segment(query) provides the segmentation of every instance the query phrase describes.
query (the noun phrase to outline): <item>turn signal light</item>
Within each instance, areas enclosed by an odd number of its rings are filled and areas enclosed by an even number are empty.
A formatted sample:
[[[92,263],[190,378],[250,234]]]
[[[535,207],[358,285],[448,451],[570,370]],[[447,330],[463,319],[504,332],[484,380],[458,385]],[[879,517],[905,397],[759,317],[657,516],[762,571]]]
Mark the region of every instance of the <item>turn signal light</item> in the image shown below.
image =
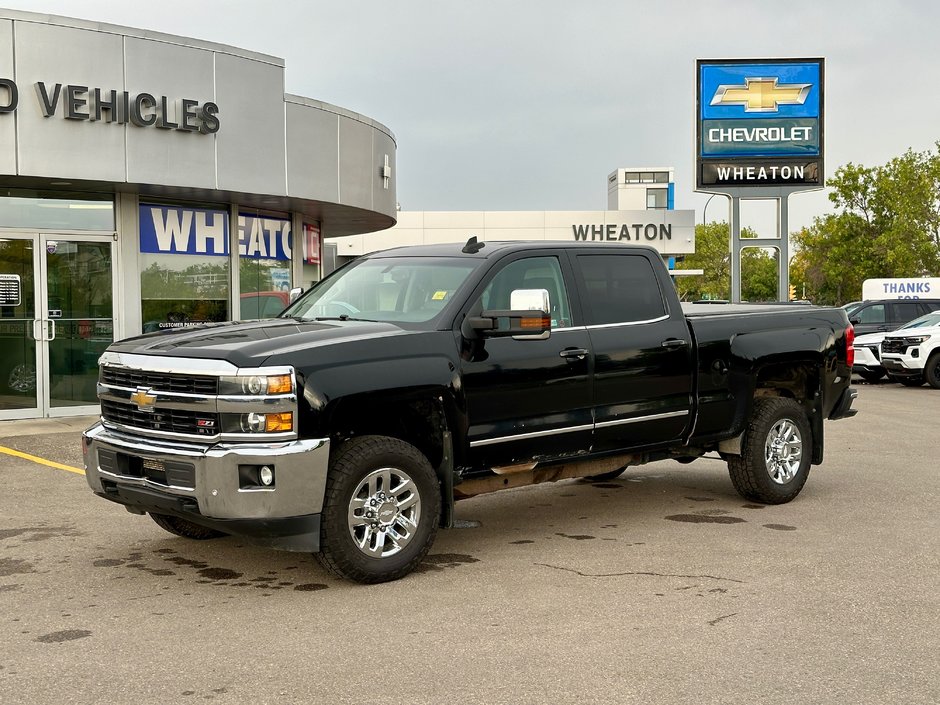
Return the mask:
[[[520,327],[524,329],[535,329],[542,330],[551,328],[551,319],[547,316],[539,316],[535,317],[524,317],[520,319]]]
[[[850,369],[854,366],[855,351],[853,346],[855,337],[854,327],[850,324],[846,329],[845,333],[847,350],[846,348],[846,361],[847,365]]]
[[[275,376],[267,376],[267,394],[284,394],[292,392],[292,380],[290,375],[279,375]]]
[[[283,413],[270,413],[266,415],[266,432],[270,433],[277,432],[293,431],[293,419],[292,412],[285,412]]]

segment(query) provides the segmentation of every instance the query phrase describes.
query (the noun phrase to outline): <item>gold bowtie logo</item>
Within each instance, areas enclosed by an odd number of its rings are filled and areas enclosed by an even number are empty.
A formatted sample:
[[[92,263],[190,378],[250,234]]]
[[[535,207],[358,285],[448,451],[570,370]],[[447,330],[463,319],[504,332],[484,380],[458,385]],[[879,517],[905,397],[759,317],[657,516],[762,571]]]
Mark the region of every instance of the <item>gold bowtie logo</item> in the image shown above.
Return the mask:
[[[778,77],[768,78],[756,78],[745,78],[745,85],[720,85],[711,101],[710,105],[743,105],[746,112],[777,112],[780,105],[800,105],[804,103],[813,84],[778,84]]]
[[[139,387],[130,397],[131,402],[137,405],[138,411],[151,412],[154,410],[154,405],[157,399],[156,395],[150,393],[151,387]]]

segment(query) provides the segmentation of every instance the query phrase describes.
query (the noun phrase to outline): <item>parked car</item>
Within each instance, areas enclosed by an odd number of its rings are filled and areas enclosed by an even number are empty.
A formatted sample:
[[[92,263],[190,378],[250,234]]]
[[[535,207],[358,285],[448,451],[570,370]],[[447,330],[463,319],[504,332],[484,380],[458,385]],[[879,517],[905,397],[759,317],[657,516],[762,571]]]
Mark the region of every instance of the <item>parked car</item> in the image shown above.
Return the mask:
[[[940,299],[885,299],[864,301],[848,314],[850,322],[853,324],[856,336],[870,333],[891,331],[906,323],[927,313],[940,309]]]
[[[907,328],[886,334],[881,344],[881,355],[882,363],[890,379],[908,386],[921,386],[925,381],[933,388],[940,389],[940,312],[927,323],[912,329]]]
[[[876,382],[885,376],[885,369],[881,361],[881,344],[887,333],[878,332],[857,336],[854,341],[855,359],[853,367],[853,372],[858,374],[868,382]],[[940,325],[940,311],[936,311],[920,317],[901,326],[896,330],[906,330]]]

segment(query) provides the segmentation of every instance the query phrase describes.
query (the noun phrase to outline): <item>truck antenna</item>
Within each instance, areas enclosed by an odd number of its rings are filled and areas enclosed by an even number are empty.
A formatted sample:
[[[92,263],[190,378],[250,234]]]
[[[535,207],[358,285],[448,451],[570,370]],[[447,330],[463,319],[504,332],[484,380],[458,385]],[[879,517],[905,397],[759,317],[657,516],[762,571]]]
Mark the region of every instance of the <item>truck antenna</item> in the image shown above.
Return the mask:
[[[477,254],[486,244],[478,241],[476,236],[471,236],[461,251],[462,253],[469,254]]]

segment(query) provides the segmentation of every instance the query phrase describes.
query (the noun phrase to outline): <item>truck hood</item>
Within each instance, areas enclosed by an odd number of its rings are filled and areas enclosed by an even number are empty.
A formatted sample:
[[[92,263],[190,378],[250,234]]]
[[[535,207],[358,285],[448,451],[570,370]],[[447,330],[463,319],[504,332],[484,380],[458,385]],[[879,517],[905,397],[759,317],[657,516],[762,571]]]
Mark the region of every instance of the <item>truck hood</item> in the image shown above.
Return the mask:
[[[924,326],[920,327],[915,327],[899,329],[885,334],[884,338],[900,338],[920,336],[937,336],[940,332],[940,326]]]
[[[225,360],[239,367],[251,367],[260,365],[272,355],[303,349],[369,338],[413,334],[392,323],[355,321],[305,321],[285,318],[243,322],[239,321],[213,324],[205,324],[191,328],[162,331],[126,339],[112,344],[108,350],[113,352],[160,356]]]

